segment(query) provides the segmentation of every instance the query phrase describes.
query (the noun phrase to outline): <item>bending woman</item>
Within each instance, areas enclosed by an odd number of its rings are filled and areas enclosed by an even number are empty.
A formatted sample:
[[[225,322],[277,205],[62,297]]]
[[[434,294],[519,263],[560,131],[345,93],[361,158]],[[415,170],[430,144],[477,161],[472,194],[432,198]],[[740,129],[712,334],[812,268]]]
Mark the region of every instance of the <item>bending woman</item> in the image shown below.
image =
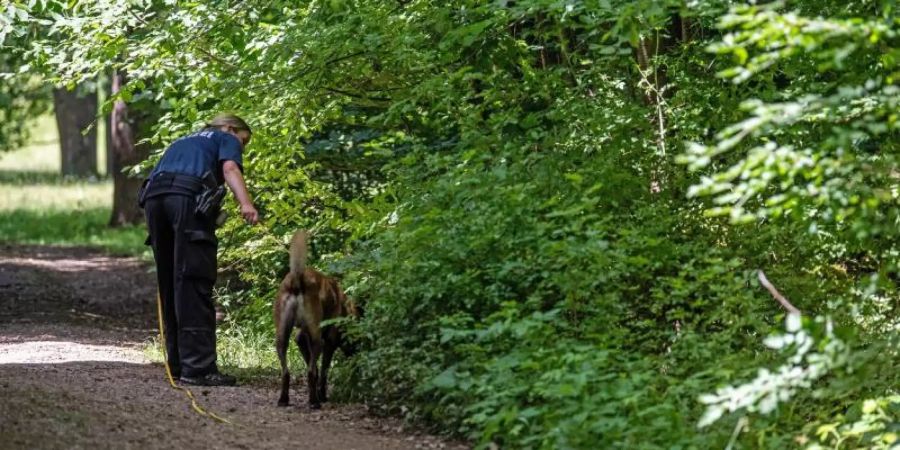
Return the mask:
[[[227,183],[240,206],[241,215],[250,225],[258,222],[258,214],[248,194],[242,174],[242,151],[249,142],[252,132],[246,122],[235,115],[222,114],[217,116],[201,130],[177,140],[168,147],[151,174],[142,199],[149,233],[148,242],[152,247],[157,269],[158,284],[162,301],[167,361],[173,376],[186,384],[212,386],[235,385],[235,378],[219,372],[216,362],[215,311],[211,292],[216,279],[217,240],[214,234],[216,211],[211,214],[195,213],[197,197],[203,191]]]

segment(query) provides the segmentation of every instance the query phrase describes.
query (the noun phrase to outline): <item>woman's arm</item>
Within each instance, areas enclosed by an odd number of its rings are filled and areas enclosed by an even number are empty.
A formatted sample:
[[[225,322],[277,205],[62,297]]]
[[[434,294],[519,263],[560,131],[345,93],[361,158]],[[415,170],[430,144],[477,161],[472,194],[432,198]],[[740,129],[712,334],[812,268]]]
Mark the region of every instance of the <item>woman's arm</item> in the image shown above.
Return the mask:
[[[226,160],[223,166],[223,175],[227,184],[233,193],[240,206],[242,216],[249,224],[256,224],[258,221],[258,213],[251,200],[239,167],[234,161]]]

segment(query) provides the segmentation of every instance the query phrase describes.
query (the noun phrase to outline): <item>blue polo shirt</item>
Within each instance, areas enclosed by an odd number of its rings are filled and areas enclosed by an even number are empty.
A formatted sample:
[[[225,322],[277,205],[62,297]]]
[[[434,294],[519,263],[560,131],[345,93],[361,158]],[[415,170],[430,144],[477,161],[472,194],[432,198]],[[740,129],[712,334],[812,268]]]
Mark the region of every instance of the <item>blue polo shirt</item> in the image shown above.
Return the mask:
[[[206,129],[181,138],[172,143],[166,150],[151,174],[151,178],[160,172],[176,173],[202,177],[206,171],[212,171],[216,176],[220,184],[222,183],[222,163],[229,160],[234,161],[243,172],[240,140],[233,135],[217,129]]]

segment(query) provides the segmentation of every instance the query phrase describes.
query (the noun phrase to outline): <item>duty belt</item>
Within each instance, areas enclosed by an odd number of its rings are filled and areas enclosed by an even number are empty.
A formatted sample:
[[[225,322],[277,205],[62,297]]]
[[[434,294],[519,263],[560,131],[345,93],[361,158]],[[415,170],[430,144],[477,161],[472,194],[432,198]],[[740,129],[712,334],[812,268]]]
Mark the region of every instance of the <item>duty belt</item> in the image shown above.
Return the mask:
[[[207,187],[201,178],[183,174],[165,172],[161,172],[151,177],[148,184],[145,198],[149,198],[157,195],[168,194],[178,194],[194,196],[204,191]]]

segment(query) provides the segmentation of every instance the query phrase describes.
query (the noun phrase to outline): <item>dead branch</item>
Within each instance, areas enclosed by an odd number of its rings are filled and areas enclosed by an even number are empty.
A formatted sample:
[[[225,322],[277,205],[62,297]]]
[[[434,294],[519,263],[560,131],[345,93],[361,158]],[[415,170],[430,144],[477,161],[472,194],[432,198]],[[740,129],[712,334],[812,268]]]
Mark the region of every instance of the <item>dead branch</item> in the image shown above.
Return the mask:
[[[789,302],[769,281],[761,269],[758,272],[758,278],[761,285],[770,292],[773,297],[777,300],[782,307],[790,313],[800,315],[801,311]]]

